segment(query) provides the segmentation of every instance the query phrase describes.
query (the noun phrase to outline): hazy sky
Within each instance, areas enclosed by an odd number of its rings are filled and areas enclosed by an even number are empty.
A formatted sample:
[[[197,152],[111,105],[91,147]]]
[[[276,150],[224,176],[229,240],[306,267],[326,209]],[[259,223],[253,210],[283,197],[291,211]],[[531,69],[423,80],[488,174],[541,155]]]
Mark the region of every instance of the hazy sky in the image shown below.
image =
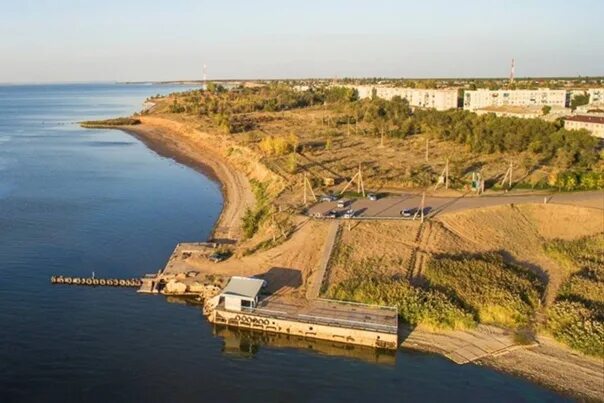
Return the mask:
[[[208,78],[260,78],[374,76],[407,77],[508,76],[511,57],[516,57],[516,76],[589,75],[604,75],[604,0],[452,0],[448,1],[324,0],[275,1],[129,0],[0,0],[0,82],[10,82],[201,79],[203,63],[208,64]]]

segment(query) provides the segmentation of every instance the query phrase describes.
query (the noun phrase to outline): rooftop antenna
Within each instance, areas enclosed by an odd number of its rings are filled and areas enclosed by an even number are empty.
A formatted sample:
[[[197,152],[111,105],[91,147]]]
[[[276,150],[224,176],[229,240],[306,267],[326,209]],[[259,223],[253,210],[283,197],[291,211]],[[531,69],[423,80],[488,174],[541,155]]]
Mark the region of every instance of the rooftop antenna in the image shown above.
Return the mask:
[[[513,57],[511,61],[510,78],[510,84],[512,84],[514,83],[515,65],[515,60]]]

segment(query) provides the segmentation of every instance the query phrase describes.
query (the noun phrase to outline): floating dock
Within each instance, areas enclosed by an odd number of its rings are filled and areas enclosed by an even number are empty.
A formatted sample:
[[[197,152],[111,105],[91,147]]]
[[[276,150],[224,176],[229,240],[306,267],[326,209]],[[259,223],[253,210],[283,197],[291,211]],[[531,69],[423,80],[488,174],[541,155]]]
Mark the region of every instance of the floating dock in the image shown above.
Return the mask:
[[[396,308],[322,299],[311,300],[276,297],[259,298],[258,294],[263,285],[263,280],[238,277],[232,277],[223,291],[206,303],[205,312],[210,322],[223,325],[306,337],[385,349],[398,349],[398,313]]]

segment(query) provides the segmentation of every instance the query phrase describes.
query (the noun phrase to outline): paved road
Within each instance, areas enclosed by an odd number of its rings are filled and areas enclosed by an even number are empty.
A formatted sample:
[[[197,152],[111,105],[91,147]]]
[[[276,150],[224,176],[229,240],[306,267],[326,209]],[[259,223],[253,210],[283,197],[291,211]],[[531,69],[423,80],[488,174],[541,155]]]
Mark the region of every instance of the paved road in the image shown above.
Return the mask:
[[[465,210],[499,205],[533,203],[543,203],[547,196],[547,202],[553,204],[562,204],[596,208],[604,210],[604,191],[593,191],[591,192],[559,193],[544,195],[516,195],[512,194],[492,196],[472,196],[448,197],[426,196],[425,207],[429,208],[429,216]],[[348,208],[337,208],[337,202],[321,202],[314,205],[308,210],[310,215],[318,213],[323,215],[332,209],[341,212],[351,208],[357,212],[357,216],[363,218],[401,218],[401,210],[411,208],[418,208],[421,202],[421,194],[404,193],[400,195],[385,197],[373,202],[367,199],[358,199],[353,201]]]

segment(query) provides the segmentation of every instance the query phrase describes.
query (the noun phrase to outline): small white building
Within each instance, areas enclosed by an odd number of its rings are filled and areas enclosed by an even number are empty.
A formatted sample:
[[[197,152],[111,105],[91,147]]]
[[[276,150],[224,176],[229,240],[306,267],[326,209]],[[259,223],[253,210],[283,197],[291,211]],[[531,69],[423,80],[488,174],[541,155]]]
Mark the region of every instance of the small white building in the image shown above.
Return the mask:
[[[564,124],[565,129],[572,130],[587,129],[594,137],[604,138],[604,117],[600,116],[586,115],[575,115],[565,119]]]
[[[218,296],[218,305],[224,304],[226,310],[239,312],[246,308],[255,308],[258,303],[258,296],[261,290],[266,284],[265,280],[253,278],[234,276],[230,278],[228,283]]]

